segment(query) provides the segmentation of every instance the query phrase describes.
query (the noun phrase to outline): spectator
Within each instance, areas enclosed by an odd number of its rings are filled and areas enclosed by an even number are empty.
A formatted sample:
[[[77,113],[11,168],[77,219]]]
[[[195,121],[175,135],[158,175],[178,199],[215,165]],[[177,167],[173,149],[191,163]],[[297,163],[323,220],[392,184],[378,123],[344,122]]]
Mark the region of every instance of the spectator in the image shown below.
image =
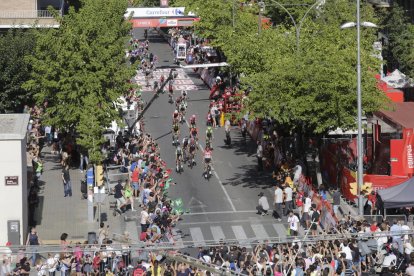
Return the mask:
[[[257,214],[262,215],[267,215],[268,213],[269,208],[269,204],[266,196],[262,192],[258,195],[259,197],[258,206],[256,208],[257,212],[258,210]]]

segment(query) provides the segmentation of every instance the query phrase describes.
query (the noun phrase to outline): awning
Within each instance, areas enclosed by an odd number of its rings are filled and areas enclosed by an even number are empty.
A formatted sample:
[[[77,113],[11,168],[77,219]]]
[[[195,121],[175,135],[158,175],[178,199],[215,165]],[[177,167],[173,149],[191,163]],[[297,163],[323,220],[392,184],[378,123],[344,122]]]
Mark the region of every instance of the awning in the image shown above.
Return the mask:
[[[387,119],[395,124],[407,129],[414,129],[414,102],[402,102],[398,103],[392,103],[390,107],[390,110],[383,110],[376,112],[375,113],[376,116],[382,119]]]
[[[129,20],[133,23],[133,28],[146,28],[167,27],[181,27],[192,26],[194,22],[195,21],[199,21],[200,19],[196,17],[180,17],[174,18],[168,17],[170,18],[136,18]]]

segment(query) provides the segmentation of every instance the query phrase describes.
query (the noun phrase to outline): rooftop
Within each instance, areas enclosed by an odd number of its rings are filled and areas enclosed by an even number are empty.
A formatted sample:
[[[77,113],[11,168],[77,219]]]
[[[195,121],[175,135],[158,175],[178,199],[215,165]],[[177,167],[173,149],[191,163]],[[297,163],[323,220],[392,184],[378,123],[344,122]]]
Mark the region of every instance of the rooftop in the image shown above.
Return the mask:
[[[413,128],[414,130],[414,102],[402,102],[398,103],[393,103],[391,109],[392,110],[382,110],[378,112],[375,114],[381,118],[385,118],[402,127],[408,129]]]
[[[28,122],[30,117],[29,114],[0,114],[0,140],[20,140],[24,139],[27,131]]]

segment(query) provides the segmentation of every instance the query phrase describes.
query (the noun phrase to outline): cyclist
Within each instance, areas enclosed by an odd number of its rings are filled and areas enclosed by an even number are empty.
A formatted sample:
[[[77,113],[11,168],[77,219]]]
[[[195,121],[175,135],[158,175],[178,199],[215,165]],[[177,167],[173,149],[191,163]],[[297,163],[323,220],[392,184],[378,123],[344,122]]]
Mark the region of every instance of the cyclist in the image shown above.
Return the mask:
[[[205,172],[207,171],[207,167],[210,163],[212,159],[212,152],[210,148],[208,147],[206,147],[204,151],[204,162],[205,166],[204,171]]]
[[[191,138],[196,139],[194,140],[198,140],[198,131],[196,127],[192,127],[194,128],[191,128],[190,133]]]
[[[194,115],[192,115],[190,119],[190,128],[196,127],[196,116]]]
[[[208,126],[206,130],[206,145],[210,145],[208,146],[211,147],[210,144],[211,146],[211,142],[213,138],[213,130],[211,126]]]
[[[188,98],[187,97],[187,91],[186,90],[182,90],[181,95],[184,102],[186,102]]]
[[[177,170],[178,170],[182,169],[180,168],[181,166],[180,162],[182,162],[182,159],[183,151],[180,146],[179,144],[178,147],[176,149],[176,164]]]
[[[180,132],[179,125],[178,123],[173,123],[172,129],[173,137],[173,144],[175,144],[178,140]]]
[[[188,137],[184,137],[182,141],[183,158],[184,162],[186,162],[186,159],[189,157],[187,156],[188,148],[189,141]]]
[[[192,137],[189,142],[188,148],[189,154],[189,158],[190,162],[189,166],[192,166],[193,163],[195,158],[197,148],[195,140]]]
[[[173,125],[177,123],[178,123],[179,119],[179,114],[178,110],[175,110],[173,114],[172,121],[173,119]]]
[[[184,118],[186,109],[186,105],[184,101],[182,99],[179,105],[179,110],[182,118],[181,118],[183,122]]]
[[[173,102],[173,87],[174,81],[175,80],[171,79],[168,84],[169,96],[169,100],[172,104]]]

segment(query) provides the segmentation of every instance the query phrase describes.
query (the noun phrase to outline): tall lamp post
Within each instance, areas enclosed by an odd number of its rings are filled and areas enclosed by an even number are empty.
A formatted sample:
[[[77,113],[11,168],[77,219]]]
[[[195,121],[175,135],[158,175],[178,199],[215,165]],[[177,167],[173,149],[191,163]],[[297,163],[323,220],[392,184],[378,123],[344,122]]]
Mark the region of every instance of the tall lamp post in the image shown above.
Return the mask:
[[[318,0],[313,4],[311,6],[305,13],[301,19],[300,18],[299,25],[296,21],[292,15],[286,8],[284,5],[275,0],[267,0],[277,5],[285,11],[289,16],[294,26],[296,34],[296,47],[299,52],[300,42],[300,31],[305,18],[311,10],[319,4],[322,4],[324,0]]]
[[[368,22],[360,22],[360,0],[357,0],[357,22],[348,22],[342,25],[341,24],[341,29],[351,28],[356,27],[357,31],[357,123],[358,127],[357,142],[357,163],[358,167],[357,172],[357,189],[358,205],[359,215],[363,216],[363,196],[361,195],[361,191],[363,184],[363,149],[362,126],[362,102],[361,79],[361,59],[360,36],[360,27],[378,27],[374,23]]]

